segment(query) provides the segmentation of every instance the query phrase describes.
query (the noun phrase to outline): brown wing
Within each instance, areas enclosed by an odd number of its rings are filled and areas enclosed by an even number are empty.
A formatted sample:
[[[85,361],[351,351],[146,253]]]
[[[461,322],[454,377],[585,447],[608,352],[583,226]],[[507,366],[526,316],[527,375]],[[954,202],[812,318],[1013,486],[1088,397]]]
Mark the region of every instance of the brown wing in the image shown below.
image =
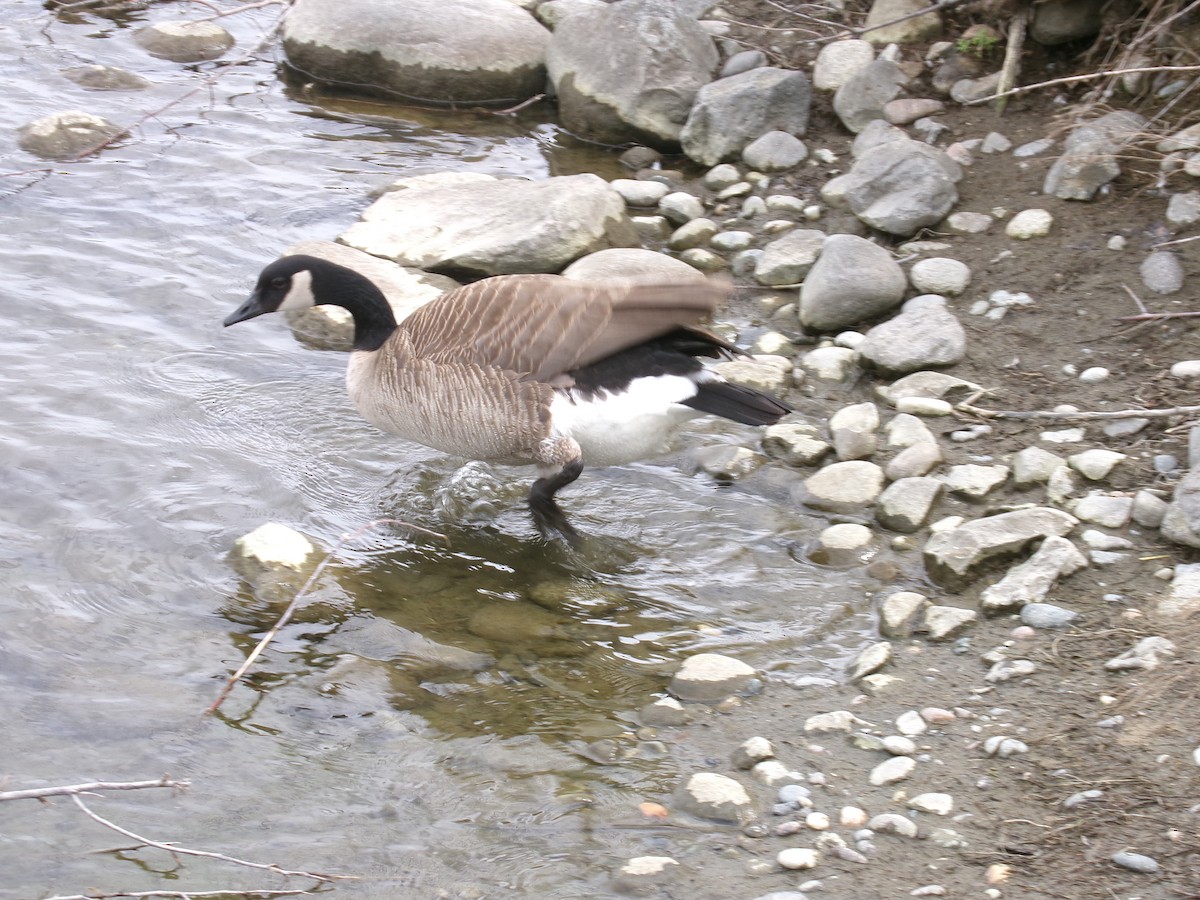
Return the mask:
[[[409,336],[415,355],[444,364],[462,364],[502,368],[533,380],[545,381],[569,370],[593,363],[616,352],[678,328],[691,326],[710,315],[727,292],[726,286],[706,283],[648,284],[629,282],[587,283],[550,275],[517,275],[491,277],[442,295],[404,320],[400,327]]]

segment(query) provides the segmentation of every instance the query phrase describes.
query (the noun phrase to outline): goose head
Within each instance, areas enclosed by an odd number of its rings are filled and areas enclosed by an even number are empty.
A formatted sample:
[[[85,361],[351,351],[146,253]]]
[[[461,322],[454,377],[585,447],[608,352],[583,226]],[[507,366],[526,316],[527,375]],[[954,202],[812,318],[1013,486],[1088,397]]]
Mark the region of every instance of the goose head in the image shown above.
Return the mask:
[[[313,288],[314,272],[323,261],[302,255],[284,257],[271,263],[261,272],[253,291],[244,303],[223,321],[225,327],[275,311],[304,309],[318,304]]]
[[[313,306],[329,304],[341,306],[351,312],[355,325],[354,350],[377,350],[397,327],[395,317],[384,295],[374,283],[356,271],[321,258],[303,255],[290,255],[276,260],[263,269],[249,298],[222,322],[227,327],[271,312],[306,309]]]

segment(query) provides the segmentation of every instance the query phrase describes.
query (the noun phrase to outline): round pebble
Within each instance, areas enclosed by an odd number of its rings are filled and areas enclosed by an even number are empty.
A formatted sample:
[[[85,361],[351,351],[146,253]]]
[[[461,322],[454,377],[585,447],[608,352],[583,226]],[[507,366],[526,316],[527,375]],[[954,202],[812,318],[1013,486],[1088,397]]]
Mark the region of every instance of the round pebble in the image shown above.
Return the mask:
[[[1160,867],[1158,863],[1153,857],[1128,851],[1120,851],[1110,858],[1115,865],[1137,872],[1145,874],[1154,874],[1160,871]]]
[[[1041,209],[1027,209],[1017,213],[1006,225],[1005,231],[1008,236],[1020,240],[1024,240],[1044,236],[1049,233],[1054,219],[1048,211]]]
[[[817,850],[809,848],[788,848],[778,852],[777,861],[782,868],[790,870],[803,870],[815,867],[820,858]]]
[[[1085,369],[1079,375],[1079,379],[1082,383],[1089,384],[1096,384],[1104,381],[1108,379],[1110,375],[1110,371],[1104,367],[1097,366]]]

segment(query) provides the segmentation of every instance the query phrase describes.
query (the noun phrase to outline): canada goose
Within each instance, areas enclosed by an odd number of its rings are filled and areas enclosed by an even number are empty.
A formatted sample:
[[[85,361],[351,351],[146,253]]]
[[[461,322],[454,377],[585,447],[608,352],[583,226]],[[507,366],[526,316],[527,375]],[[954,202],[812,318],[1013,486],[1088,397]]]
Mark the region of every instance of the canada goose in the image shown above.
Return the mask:
[[[575,544],[579,536],[555,501],[555,493],[578,478],[585,465],[617,465],[661,453],[676,426],[706,412],[754,426],[777,422],[790,408],[766,394],[728,382],[698,362],[697,357],[731,357],[742,351],[694,324],[710,315],[726,291],[711,284],[585,283],[554,275],[511,275],[491,277],[448,292],[418,310],[398,324],[379,287],[354,270],[313,256],[293,255],[267,265],[247,301],[223,321],[226,327],[271,312],[332,303],[350,311],[356,329],[346,378],[350,398],[364,419],[386,432],[453,455],[510,464],[536,464],[538,473],[528,500],[534,523],[543,537],[555,532]]]

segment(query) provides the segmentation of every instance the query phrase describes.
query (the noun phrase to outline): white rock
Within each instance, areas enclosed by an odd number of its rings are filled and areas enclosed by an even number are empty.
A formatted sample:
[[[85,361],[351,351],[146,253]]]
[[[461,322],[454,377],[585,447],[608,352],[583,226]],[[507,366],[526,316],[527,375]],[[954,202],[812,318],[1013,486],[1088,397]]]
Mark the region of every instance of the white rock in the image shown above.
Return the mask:
[[[889,735],[882,738],[883,749],[894,756],[913,756],[917,751],[917,747],[915,743],[911,738],[900,735]]]
[[[948,815],[953,809],[953,799],[951,795],[945,793],[931,792],[918,795],[908,801],[909,808],[942,816]]]
[[[906,756],[896,756],[882,762],[873,768],[869,776],[869,784],[876,786],[881,786],[905,779],[913,772],[916,766],[916,761]]]
[[[710,772],[694,773],[680,790],[679,797],[680,804],[687,812],[701,817],[722,821],[742,821],[752,808],[752,802],[744,787],[738,782],[726,776]]]
[[[918,833],[917,825],[910,818],[894,813],[884,813],[872,817],[867,823],[867,828],[878,833],[892,833],[906,837],[915,838]]]
[[[901,734],[907,736],[914,736],[922,734],[927,730],[927,724],[917,711],[910,710],[901,714],[896,720],[896,725]]]
[[[1101,480],[1107,477],[1118,463],[1128,458],[1127,454],[1105,449],[1092,449],[1070,455],[1067,460],[1068,465],[1089,480]]]
[[[1053,217],[1048,211],[1041,209],[1027,209],[1019,212],[1010,219],[1005,228],[1006,234],[1014,239],[1023,240],[1044,236],[1048,234],[1053,223]]]
[[[804,729],[806,733],[849,732],[855,727],[868,726],[869,723],[844,710],[840,710],[812,716],[805,721]]]
[[[816,866],[820,858],[819,852],[811,848],[788,848],[778,852],[777,861],[782,868],[790,870],[803,870],[810,869]]]
[[[753,668],[737,659],[714,653],[701,653],[686,659],[672,679],[669,689],[679,699],[707,702],[718,701],[744,690],[756,674]]]

